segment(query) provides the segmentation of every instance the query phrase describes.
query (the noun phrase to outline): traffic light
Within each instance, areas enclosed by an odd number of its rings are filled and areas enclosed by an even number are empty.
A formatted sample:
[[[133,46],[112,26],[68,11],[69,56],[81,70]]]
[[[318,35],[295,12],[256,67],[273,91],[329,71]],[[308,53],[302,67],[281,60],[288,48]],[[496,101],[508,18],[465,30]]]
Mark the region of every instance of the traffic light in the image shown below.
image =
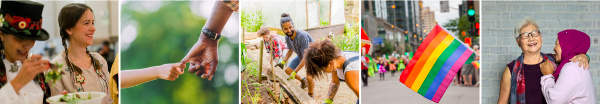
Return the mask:
[[[474,22],[475,20],[475,18],[474,14],[475,16],[474,4],[473,0],[468,0],[470,1],[467,1],[468,10],[467,15],[468,13],[468,18],[470,22]]]
[[[468,37],[463,40],[465,40],[465,44],[468,44],[470,47],[472,45],[472,41],[470,37]]]
[[[462,36],[466,36],[466,35],[465,31],[462,31]]]
[[[475,35],[480,35],[480,26],[479,22],[476,22],[475,25]]]

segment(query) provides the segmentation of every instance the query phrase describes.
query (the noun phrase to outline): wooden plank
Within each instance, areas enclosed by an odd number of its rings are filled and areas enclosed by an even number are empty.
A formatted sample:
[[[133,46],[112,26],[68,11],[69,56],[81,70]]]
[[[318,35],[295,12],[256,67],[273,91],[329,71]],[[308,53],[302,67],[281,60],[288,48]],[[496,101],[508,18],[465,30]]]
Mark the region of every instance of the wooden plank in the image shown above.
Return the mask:
[[[306,91],[305,91],[299,86],[295,83],[295,80],[287,80],[287,79],[289,76],[283,70],[279,68],[275,68],[277,78],[282,82],[279,83],[282,83],[282,86],[286,86],[288,88],[292,95],[289,96],[292,97],[292,96],[297,99],[299,104],[320,104],[310,97]]]
[[[284,92],[290,97],[287,99],[292,100],[293,103],[298,104],[298,102],[297,98],[295,98],[293,94],[288,87],[284,85],[281,83],[280,82],[280,86],[284,89]]]
[[[262,75],[263,77],[262,73],[263,74],[262,70],[263,64],[263,46],[264,48],[263,44],[264,46],[263,42],[264,43],[261,39],[260,44],[259,51],[260,49],[259,58],[259,73],[261,74],[258,74],[262,77],[259,78],[259,81],[262,81],[263,80]]]

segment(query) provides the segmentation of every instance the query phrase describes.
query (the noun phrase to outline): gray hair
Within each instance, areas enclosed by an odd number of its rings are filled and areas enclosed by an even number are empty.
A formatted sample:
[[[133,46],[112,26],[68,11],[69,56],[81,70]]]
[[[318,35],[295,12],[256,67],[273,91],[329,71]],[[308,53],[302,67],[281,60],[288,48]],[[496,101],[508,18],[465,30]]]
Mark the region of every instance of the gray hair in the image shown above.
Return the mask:
[[[537,22],[537,21],[530,17],[524,17],[517,25],[514,30],[514,34],[513,36],[517,39],[519,39],[518,36],[519,35],[522,28],[528,26],[528,25],[532,25],[536,27],[537,30],[539,30],[539,26]]]

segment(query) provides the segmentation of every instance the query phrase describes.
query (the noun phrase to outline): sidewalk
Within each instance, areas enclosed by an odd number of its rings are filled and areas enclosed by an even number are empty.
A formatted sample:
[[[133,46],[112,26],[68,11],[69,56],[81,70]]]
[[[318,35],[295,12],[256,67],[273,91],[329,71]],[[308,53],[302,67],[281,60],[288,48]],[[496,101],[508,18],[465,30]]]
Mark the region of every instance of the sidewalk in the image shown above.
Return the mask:
[[[394,76],[391,76],[391,72],[387,72],[385,75],[385,80],[381,81],[380,80],[379,74],[374,74],[374,76],[368,78],[368,87],[361,87],[361,100],[362,104],[436,104],[436,103],[425,98],[404,85],[399,80],[401,72],[396,72]],[[440,101],[440,104],[479,104],[480,96],[480,92],[479,87],[471,87],[455,86],[451,84]],[[362,80],[361,83],[362,86]]]

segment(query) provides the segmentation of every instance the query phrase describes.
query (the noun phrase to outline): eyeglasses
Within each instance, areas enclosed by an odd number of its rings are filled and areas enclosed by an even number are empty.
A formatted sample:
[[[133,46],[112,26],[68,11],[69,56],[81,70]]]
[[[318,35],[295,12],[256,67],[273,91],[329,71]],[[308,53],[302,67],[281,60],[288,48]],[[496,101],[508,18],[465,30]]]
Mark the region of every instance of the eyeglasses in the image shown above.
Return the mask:
[[[524,33],[519,34],[518,38],[522,39],[526,39],[525,40],[529,38],[530,37],[539,37],[541,35],[541,31],[534,31],[530,32]]]

